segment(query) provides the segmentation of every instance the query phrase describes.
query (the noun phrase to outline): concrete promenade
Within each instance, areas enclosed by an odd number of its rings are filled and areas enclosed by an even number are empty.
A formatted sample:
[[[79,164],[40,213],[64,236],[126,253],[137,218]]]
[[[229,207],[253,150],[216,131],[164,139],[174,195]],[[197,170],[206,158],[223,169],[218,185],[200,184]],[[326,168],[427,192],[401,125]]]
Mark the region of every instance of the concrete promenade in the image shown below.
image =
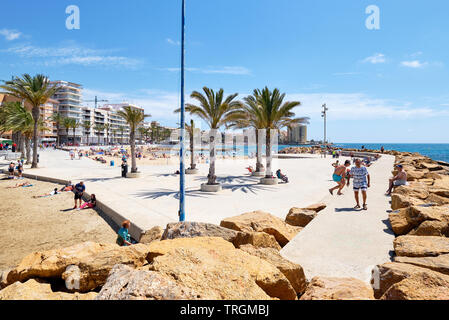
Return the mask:
[[[328,205],[310,224],[282,249],[281,254],[286,258],[302,266],[308,279],[317,276],[346,277],[354,277],[366,282],[370,282],[371,272],[375,265],[390,261],[390,255],[393,251],[393,245],[394,235],[389,228],[387,211],[390,207],[388,197],[384,196],[394,163],[394,157],[385,155],[368,169],[371,176],[371,186],[368,190],[368,211],[356,211],[352,209],[355,205],[352,186],[343,190],[344,196],[328,195],[324,200]]]

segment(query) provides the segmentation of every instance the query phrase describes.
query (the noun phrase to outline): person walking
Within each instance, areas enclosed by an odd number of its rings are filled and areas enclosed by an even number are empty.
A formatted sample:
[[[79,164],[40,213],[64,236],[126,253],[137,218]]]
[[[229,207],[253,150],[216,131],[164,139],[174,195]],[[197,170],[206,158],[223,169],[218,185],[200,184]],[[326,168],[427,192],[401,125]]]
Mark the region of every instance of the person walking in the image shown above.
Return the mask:
[[[336,165],[335,168],[333,175],[333,181],[337,183],[337,185],[329,190],[332,196],[334,191],[338,188],[338,192],[337,195],[342,195],[342,192],[341,192],[345,185],[345,178],[347,169],[351,164],[349,160],[346,160],[344,164],[345,165]]]
[[[363,210],[367,210],[367,206],[366,202],[367,198],[367,190],[370,186],[370,176],[368,170],[365,166],[362,166],[362,161],[359,159],[355,159],[355,166],[351,168],[349,175],[353,180],[353,186],[354,194],[356,202],[354,209],[360,209],[359,194],[361,190],[363,201]],[[349,185],[349,179],[348,181],[348,187]]]
[[[125,160],[123,160],[121,165],[122,173],[122,177],[125,178],[127,177],[128,169],[127,161]]]
[[[74,197],[75,205],[73,209],[77,209],[77,200],[79,200],[79,205],[81,208],[83,194],[86,188],[83,181],[82,181],[75,185],[74,191],[75,195]]]

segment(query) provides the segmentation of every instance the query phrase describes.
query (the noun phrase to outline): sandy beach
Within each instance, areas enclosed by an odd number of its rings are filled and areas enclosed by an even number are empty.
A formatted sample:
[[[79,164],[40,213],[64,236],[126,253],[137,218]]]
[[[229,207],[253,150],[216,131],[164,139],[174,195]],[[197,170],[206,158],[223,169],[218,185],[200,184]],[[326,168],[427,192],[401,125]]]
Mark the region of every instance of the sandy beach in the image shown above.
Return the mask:
[[[0,208],[0,222],[2,229],[0,240],[2,247],[0,254],[0,271],[15,266],[27,255],[33,252],[69,246],[87,241],[92,241],[106,243],[115,243],[116,231],[95,210],[87,209],[81,211],[71,210],[73,206],[73,194],[69,192],[46,198],[33,199],[33,196],[48,193],[56,187],[61,188],[61,186],[56,184],[28,179],[20,180],[0,180],[0,197],[2,204]],[[34,187],[9,189],[6,187],[13,186],[18,182],[29,181]]]

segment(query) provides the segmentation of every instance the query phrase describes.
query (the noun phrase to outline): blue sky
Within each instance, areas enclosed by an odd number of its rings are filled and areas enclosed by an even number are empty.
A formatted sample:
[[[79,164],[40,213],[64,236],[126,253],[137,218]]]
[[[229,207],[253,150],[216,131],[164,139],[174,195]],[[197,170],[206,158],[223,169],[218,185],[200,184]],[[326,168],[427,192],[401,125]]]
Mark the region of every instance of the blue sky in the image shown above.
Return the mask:
[[[320,107],[325,101],[329,107],[328,136],[333,142],[432,142],[449,143],[449,81],[448,2],[444,0],[424,1],[371,1],[227,0],[187,0],[186,93],[206,86],[216,89],[223,87],[227,94],[238,92],[243,96],[262,86],[277,87],[287,94],[288,100],[300,100],[303,104],[294,111],[299,116],[310,116],[309,138],[321,140],[323,128]],[[13,75],[43,73],[51,78],[81,83],[85,89],[85,100],[91,99],[95,95],[113,102],[127,101],[140,104],[162,124],[175,126],[179,119],[171,111],[179,106],[180,22],[180,0],[85,1],[81,0],[59,1],[3,0],[2,7],[3,14],[0,23],[0,79],[9,79]],[[66,30],[66,8],[69,4],[80,7],[80,30]],[[380,30],[367,30],[365,8],[374,4],[380,8]]]

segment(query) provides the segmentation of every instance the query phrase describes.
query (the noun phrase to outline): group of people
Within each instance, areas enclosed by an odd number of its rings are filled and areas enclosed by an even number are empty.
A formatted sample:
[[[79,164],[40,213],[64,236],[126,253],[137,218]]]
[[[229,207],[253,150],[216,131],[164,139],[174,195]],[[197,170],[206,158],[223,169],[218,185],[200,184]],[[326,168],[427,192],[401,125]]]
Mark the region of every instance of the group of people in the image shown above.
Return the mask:
[[[0,150],[10,150],[10,145],[7,141],[6,143],[0,143]],[[17,145],[16,143],[12,143],[11,147],[11,151],[16,153]]]
[[[336,195],[343,195],[342,191],[345,185],[350,186],[350,179],[353,179],[353,189],[356,202],[354,209],[360,209],[367,210],[367,191],[371,184],[371,178],[367,168],[371,165],[371,159],[362,160],[359,158],[355,158],[354,161],[355,166],[350,169],[351,164],[351,160],[346,160],[342,166],[337,162],[333,164],[334,170],[332,180],[338,184],[329,190],[332,196],[335,190],[338,190]],[[407,174],[404,170],[402,165],[399,164],[395,166],[398,172],[394,177],[389,180],[389,186],[386,195],[390,195],[395,186],[407,185]],[[359,193],[362,193],[363,204],[360,207]],[[379,159],[375,156],[375,160]]]
[[[19,179],[22,179],[23,177],[23,170],[24,172],[23,165],[24,161],[21,159],[19,159],[16,164],[13,162],[10,163],[8,167],[8,178],[10,179],[14,179],[15,177],[16,169],[17,171],[17,175]]]

